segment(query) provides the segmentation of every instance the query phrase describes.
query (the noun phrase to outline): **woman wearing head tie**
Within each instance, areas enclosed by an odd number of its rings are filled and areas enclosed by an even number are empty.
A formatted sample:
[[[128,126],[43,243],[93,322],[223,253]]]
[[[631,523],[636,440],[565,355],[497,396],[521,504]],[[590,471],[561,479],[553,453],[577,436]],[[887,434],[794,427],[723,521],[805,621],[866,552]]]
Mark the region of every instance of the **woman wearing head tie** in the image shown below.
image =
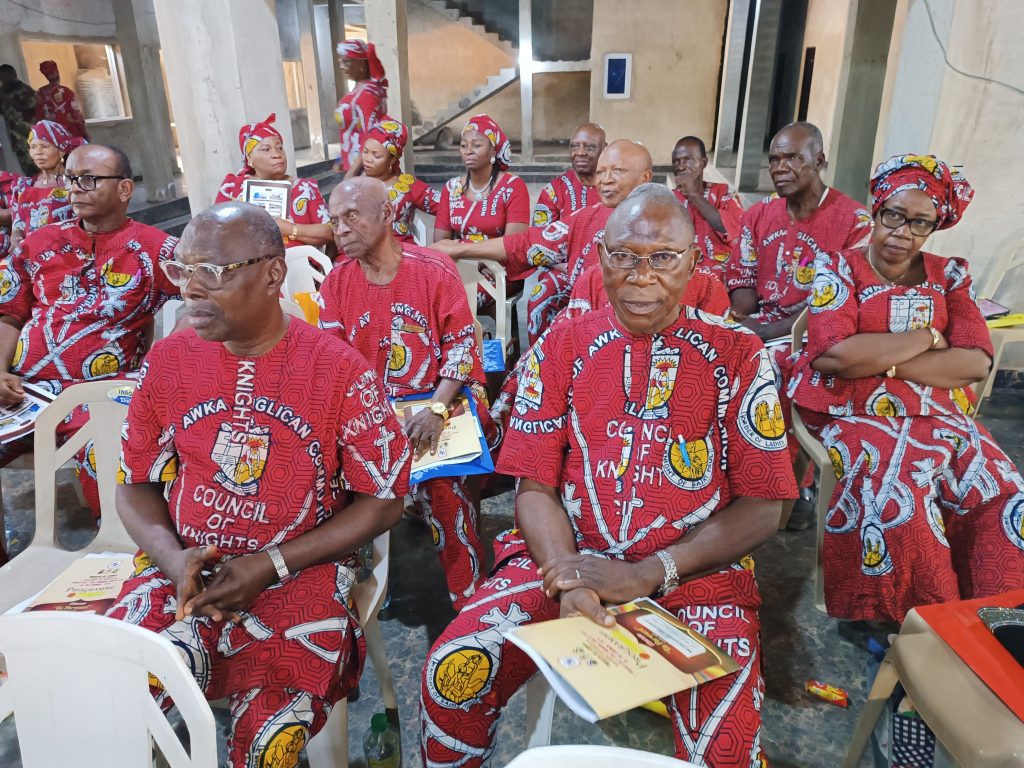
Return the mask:
[[[974,421],[967,387],[985,378],[991,365],[992,348],[987,327],[975,301],[966,259],[938,257],[921,249],[932,232],[956,224],[974,193],[958,172],[933,156],[900,155],[881,163],[871,179],[874,225],[869,245],[818,258],[809,308],[808,340],[794,366],[789,389],[804,421],[825,445],[838,480],[826,519],[823,550],[826,607],[830,615],[848,619],[899,623],[913,606],[993,595],[1024,586],[1024,479],[984,427]]]
[[[356,83],[352,91],[343,97],[334,113],[340,129],[341,155],[336,169],[344,171],[346,178],[359,174],[362,169],[361,151],[365,135],[374,125],[383,120],[387,112],[387,82],[382,64],[377,56],[374,44],[351,38],[339,44],[337,48],[346,77]]]
[[[222,183],[215,201],[219,203],[242,198],[246,179],[291,181],[287,217],[276,219],[286,246],[310,245],[321,247],[334,241],[326,204],[314,179],[292,178],[287,171],[287,159],[281,134],[273,125],[277,115],[273,114],[263,121],[245,125],[238,131],[243,167],[238,173],[229,173]]]
[[[74,218],[70,197],[70,190],[60,182],[68,155],[72,150],[87,142],[73,135],[59,123],[43,119],[33,125],[28,137],[30,155],[39,172],[34,178],[22,177],[15,182],[10,193],[12,217],[11,234],[12,247],[16,246],[30,233],[46,225]]]
[[[362,165],[364,173],[383,182],[387,188],[390,201],[395,211],[393,230],[395,237],[402,242],[414,242],[411,230],[412,220],[416,210],[420,210],[427,214],[436,216],[440,200],[440,193],[431,186],[409,174],[401,173],[400,160],[408,138],[408,130],[406,126],[390,117],[385,115],[381,122],[376,124],[365,136],[362,149]]]

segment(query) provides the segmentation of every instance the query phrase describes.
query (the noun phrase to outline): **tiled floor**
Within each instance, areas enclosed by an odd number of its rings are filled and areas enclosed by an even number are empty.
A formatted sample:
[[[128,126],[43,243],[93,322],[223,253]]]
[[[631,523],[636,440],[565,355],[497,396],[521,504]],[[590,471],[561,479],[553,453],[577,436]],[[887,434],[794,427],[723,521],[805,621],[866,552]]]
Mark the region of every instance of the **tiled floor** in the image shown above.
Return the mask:
[[[868,655],[837,636],[835,623],[813,607],[814,530],[778,533],[755,554],[764,604],[761,613],[767,681],[767,697],[764,709],[763,741],[773,768],[830,768],[839,764],[868,689]],[[404,520],[392,535],[392,618],[382,624],[400,704],[404,766],[419,767],[417,716],[420,671],[429,646],[452,616],[439,566],[430,548],[428,530]],[[669,722],[640,709],[590,726],[557,703],[552,743],[612,744],[671,754],[672,740]],[[1019,390],[1000,390],[987,402],[983,419],[1018,466],[1024,466],[1024,401]],[[24,546],[31,536],[31,476],[28,472],[3,471],[6,501],[14,551]],[[499,725],[494,765],[503,766],[524,747],[525,700],[521,692],[512,702]],[[363,679],[361,698],[350,707],[351,765],[363,765],[360,740],[373,712],[381,706],[377,686],[369,669]],[[844,688],[851,693],[851,708],[843,710],[803,694],[805,680],[814,677]],[[485,532],[493,534],[511,525],[511,493],[484,501]],[[0,725],[0,767],[20,768],[14,729],[10,721]],[[72,537],[80,539],[88,519],[78,512],[64,516]],[[64,487],[60,503],[65,509],[76,506],[70,486]]]

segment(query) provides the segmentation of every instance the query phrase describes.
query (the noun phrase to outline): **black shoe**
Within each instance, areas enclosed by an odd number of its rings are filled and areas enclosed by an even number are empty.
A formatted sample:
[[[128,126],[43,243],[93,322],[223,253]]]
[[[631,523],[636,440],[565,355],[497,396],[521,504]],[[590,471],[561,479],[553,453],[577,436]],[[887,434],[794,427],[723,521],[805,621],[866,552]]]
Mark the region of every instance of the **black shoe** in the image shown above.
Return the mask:
[[[786,530],[791,531],[801,531],[806,530],[812,526],[815,521],[816,507],[814,499],[810,493],[810,489],[802,489],[801,496],[795,503],[786,525]]]

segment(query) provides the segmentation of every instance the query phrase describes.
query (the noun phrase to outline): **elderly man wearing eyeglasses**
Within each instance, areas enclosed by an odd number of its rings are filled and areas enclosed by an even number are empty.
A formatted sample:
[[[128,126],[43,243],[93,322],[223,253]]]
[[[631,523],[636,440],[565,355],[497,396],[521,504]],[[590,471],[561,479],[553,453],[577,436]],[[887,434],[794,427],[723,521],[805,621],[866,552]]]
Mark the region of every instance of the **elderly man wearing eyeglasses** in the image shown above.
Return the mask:
[[[282,312],[278,299],[286,270],[280,227],[268,213],[249,204],[232,202],[213,206],[195,217],[184,231],[176,259],[161,266],[181,288],[191,326],[156,343],[147,358],[127,418],[116,507],[129,533],[145,554],[138,574],[127,583],[109,615],[168,636],[182,652],[199,686],[210,699],[228,697],[233,715],[227,764],[233,767],[296,765],[300,749],[324,724],[331,709],[359,681],[364,645],[349,599],[355,576],[353,552],[401,519],[401,500],[408,488],[411,451],[375,371],[349,344]],[[161,706],[172,704],[162,692],[156,692]]]
[[[73,150],[57,183],[67,191],[75,218],[32,231],[0,264],[0,359],[12,362],[9,370],[0,374],[0,404],[12,405],[24,400],[23,380],[54,393],[81,381],[121,377],[138,369],[145,353],[152,319],[167,298],[178,296],[178,289],[160,271],[158,263],[171,258],[178,240],[155,228],[127,218],[127,208],[133,192],[132,171],[127,157],[116,148],[91,143]],[[87,460],[89,444],[76,459],[86,499],[96,515],[100,510],[94,468]],[[31,439],[0,445],[0,466],[31,448]],[[58,441],[66,440],[88,418],[83,410],[58,428]]]
[[[531,351],[496,469],[517,478],[516,529],[500,534],[495,548],[497,568],[436,642],[429,655],[422,680],[421,732],[424,765],[475,768],[490,759],[500,709],[538,669],[503,633],[512,628],[563,616],[583,615],[604,626],[614,621],[606,606],[651,596],[664,608],[706,634],[740,665],[740,670],[671,697],[669,707],[679,757],[701,765],[732,766],[760,764],[760,709],[764,693],[757,613],[760,601],[749,553],[772,535],[780,517],[780,500],[796,493],[782,434],[770,421],[780,405],[766,353],[754,333],[681,303],[695,267],[694,228],[688,215],[668,189],[651,185],[622,201],[607,220],[599,258],[609,305],[555,325]]]

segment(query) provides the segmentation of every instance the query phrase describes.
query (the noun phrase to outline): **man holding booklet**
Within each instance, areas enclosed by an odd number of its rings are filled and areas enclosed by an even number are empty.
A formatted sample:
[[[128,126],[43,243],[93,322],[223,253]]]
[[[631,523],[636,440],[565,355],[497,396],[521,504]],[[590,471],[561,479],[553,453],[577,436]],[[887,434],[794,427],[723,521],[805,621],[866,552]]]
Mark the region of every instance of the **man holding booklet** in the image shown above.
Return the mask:
[[[514,692],[537,670],[532,661],[503,635],[511,629],[563,616],[583,615],[609,627],[614,621],[605,606],[653,595],[660,606],[712,640],[739,664],[739,670],[670,697],[669,704],[678,757],[711,766],[760,765],[760,708],[763,697],[758,611],[760,600],[749,553],[776,531],[783,499],[796,496],[773,375],[761,342],[745,329],[679,303],[695,266],[694,228],[689,216],[669,190],[651,186],[621,203],[608,220],[600,258],[609,306],[555,326],[534,350],[520,384],[497,470],[519,478],[515,512],[519,529],[498,536],[495,570],[433,646],[423,674],[421,735],[424,766],[456,765],[473,768],[490,758],[497,716]]]
[[[461,393],[475,400],[485,436],[495,431],[487,408],[484,377],[472,314],[458,271],[447,256],[396,239],[393,234],[394,211],[384,184],[371,177],[356,177],[339,183],[330,196],[329,213],[341,257],[322,285],[321,325],[354,346],[376,369],[390,398],[424,395],[422,406],[405,421],[405,431],[418,457],[438,451],[441,434]],[[480,583],[482,552],[477,526],[477,512],[462,477],[437,477],[417,484],[413,494],[427,515],[453,604],[458,611]]]

